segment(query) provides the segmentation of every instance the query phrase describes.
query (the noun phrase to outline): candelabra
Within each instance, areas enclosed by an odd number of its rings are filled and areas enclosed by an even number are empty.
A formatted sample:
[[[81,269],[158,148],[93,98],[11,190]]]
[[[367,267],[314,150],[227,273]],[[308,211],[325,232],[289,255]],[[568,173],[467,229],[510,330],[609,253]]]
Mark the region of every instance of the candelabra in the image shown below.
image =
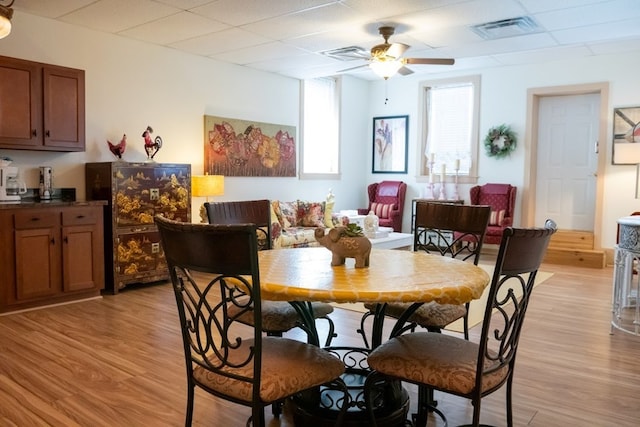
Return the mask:
[[[441,176],[441,182],[438,200],[444,201],[447,200],[445,192],[445,176],[444,172]]]
[[[452,199],[453,200],[460,200],[460,198],[458,190],[458,183],[459,167],[460,166],[456,165],[454,181],[454,193]]]
[[[429,182],[427,186],[427,191],[424,197],[426,199],[435,199],[434,184],[433,180],[434,170],[434,166],[435,162],[431,159],[429,162]],[[433,160],[433,155],[432,158]]]

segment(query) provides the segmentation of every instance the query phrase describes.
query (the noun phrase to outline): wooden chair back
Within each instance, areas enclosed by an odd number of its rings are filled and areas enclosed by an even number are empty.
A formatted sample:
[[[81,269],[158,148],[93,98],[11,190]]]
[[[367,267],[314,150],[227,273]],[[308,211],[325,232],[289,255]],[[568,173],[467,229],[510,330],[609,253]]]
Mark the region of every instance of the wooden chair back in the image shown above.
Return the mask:
[[[208,219],[210,224],[245,224],[252,223],[256,225],[256,230],[259,250],[271,249],[272,245],[270,228],[271,220],[269,200],[262,199],[260,200],[234,201],[216,202],[208,202],[204,204]]]
[[[416,202],[414,237],[414,251],[423,251],[466,260],[471,259],[477,266],[485,235],[491,210],[490,206],[466,205],[447,203]]]

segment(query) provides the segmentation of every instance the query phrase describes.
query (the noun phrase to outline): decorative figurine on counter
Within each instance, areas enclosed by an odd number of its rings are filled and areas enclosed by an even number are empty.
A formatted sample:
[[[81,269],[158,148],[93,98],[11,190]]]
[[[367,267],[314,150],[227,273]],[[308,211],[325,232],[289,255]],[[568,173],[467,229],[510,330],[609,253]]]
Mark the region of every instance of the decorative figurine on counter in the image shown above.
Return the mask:
[[[153,133],[153,129],[148,125],[146,129],[141,136],[144,138],[144,147],[148,157],[148,161],[152,161],[155,155],[159,151],[162,146],[163,142],[161,136],[156,136],[154,140],[152,140],[151,135]]]
[[[126,134],[123,134],[121,141],[119,143],[115,144],[108,140],[107,141],[110,150],[118,159],[122,159],[122,153],[123,155],[126,149]]]

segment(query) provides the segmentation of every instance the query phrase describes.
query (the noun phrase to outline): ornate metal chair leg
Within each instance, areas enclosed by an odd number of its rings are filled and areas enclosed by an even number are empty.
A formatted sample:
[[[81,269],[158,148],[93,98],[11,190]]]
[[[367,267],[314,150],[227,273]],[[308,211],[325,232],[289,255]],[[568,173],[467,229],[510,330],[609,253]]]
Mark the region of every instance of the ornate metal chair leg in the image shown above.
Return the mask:
[[[369,344],[366,335],[364,325],[365,321],[369,316],[374,315],[369,311],[362,315],[360,324],[360,328],[356,331],[358,333],[362,336],[365,348],[369,348]]]
[[[325,343],[325,347],[329,347],[331,343],[333,338],[337,337],[337,333],[335,331],[335,325],[333,321],[330,317],[326,316],[320,318],[323,319],[327,320],[329,326],[327,338]]]

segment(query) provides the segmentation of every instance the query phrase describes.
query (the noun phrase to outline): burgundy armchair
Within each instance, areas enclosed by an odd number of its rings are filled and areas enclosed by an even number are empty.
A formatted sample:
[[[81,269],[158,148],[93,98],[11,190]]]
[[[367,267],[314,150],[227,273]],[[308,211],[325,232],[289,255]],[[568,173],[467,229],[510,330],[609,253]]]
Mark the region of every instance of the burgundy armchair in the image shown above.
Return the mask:
[[[379,217],[379,226],[392,227],[395,232],[401,232],[404,206],[407,184],[401,181],[381,181],[383,182],[370,184],[368,187],[369,204],[367,209],[358,209],[358,214],[365,215],[372,211]]]
[[[508,184],[487,183],[481,186],[475,186],[470,189],[470,203],[473,205],[489,205],[491,209],[489,224],[484,239],[484,243],[491,244],[500,244],[504,229],[513,225],[513,215],[515,206],[516,192],[517,188]]]

